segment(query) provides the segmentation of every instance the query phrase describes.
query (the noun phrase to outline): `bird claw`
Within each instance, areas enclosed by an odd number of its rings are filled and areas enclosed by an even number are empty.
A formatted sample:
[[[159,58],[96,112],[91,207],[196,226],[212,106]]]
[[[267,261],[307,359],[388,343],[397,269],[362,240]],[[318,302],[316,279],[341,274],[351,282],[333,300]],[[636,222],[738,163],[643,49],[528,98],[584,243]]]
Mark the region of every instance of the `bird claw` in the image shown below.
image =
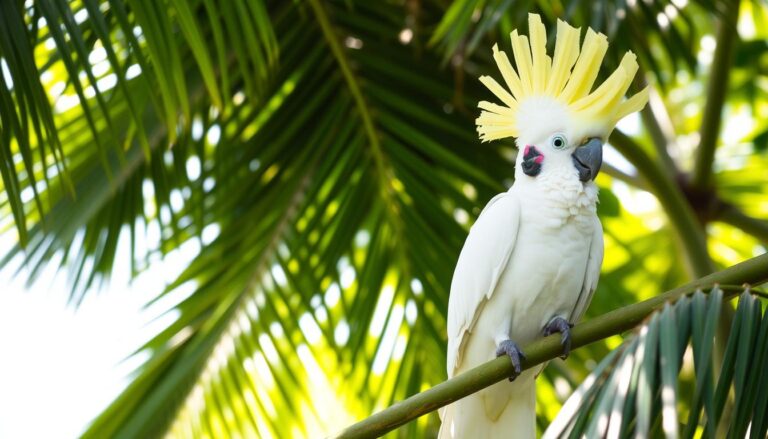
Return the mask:
[[[543,335],[548,336],[557,332],[561,333],[561,344],[563,347],[563,354],[559,357],[564,360],[569,356],[571,349],[571,335],[570,330],[574,325],[568,322],[565,318],[556,315],[543,329]]]
[[[496,351],[496,356],[499,357],[505,355],[509,357],[512,363],[514,370],[514,374],[509,377],[509,381],[514,381],[520,374],[522,370],[522,361],[526,358],[524,354],[517,344],[511,340],[505,340],[499,344]]]

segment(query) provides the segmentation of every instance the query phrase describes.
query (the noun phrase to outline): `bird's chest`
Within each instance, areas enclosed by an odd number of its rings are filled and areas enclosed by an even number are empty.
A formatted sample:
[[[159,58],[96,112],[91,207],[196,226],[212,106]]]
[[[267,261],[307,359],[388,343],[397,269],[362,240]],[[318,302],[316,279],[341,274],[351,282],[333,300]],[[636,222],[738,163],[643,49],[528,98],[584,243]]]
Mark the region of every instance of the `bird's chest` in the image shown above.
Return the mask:
[[[592,235],[593,219],[592,214],[570,216],[563,220],[564,212],[551,212],[550,216],[540,208],[536,210],[523,208],[520,228],[515,248],[500,282],[500,295],[505,297],[505,306],[513,315],[524,316],[513,323],[512,331],[518,333],[517,337],[523,339],[532,339],[539,335],[541,328],[555,315],[570,315],[578,299],[584,280]],[[505,291],[514,293],[505,295]]]
[[[596,207],[598,192],[597,186],[592,183],[584,185],[577,181],[549,176],[530,189],[529,196],[522,202],[521,211],[523,221],[537,224],[543,228],[554,231],[559,228],[567,234],[569,227],[575,227],[579,230],[585,230],[591,228],[592,220],[596,213]]]

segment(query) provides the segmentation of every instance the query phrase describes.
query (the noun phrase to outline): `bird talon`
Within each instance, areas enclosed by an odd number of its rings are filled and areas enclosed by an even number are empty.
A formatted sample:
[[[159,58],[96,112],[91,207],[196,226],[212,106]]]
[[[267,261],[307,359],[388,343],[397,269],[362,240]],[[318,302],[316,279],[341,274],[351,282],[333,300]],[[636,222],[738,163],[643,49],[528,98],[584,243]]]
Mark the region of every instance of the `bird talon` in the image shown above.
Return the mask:
[[[509,357],[514,369],[513,375],[509,377],[509,382],[513,381],[519,376],[522,371],[522,361],[526,359],[525,355],[516,343],[511,340],[505,340],[498,345],[496,352],[496,356],[499,357],[505,355]]]
[[[559,357],[564,360],[569,356],[571,349],[571,337],[570,330],[574,325],[562,317],[556,316],[549,321],[542,331],[544,336],[548,336],[556,332],[561,333],[561,344],[563,347],[563,354]]]

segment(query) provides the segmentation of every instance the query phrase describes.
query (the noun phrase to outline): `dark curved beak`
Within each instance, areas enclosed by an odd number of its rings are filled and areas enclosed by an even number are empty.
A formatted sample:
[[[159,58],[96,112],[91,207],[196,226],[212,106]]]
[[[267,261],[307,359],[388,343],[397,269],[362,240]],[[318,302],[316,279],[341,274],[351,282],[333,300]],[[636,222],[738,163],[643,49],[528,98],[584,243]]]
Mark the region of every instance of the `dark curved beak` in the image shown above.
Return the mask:
[[[587,182],[596,178],[602,164],[602,155],[603,143],[601,139],[597,138],[591,138],[584,145],[577,148],[572,154],[573,163],[579,174],[579,179],[583,182]]]

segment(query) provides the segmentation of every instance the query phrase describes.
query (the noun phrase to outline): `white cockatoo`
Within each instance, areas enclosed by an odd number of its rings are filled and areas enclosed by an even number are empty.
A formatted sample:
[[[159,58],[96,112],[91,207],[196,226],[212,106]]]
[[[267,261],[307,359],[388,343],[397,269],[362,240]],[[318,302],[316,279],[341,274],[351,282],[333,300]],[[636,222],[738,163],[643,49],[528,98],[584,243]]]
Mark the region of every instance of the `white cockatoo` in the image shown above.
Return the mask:
[[[510,34],[516,70],[505,53],[494,46],[493,55],[509,91],[489,76],[479,78],[505,105],[480,101],[481,114],[476,123],[482,141],[515,136],[518,150],[514,185],[506,192],[495,196],[485,207],[471,230],[460,255],[452,281],[448,310],[447,371],[449,378],[504,354],[510,357],[517,374],[513,382],[503,381],[442,408],[440,438],[535,438],[535,377],[542,367],[520,373],[521,347],[540,337],[559,332],[566,357],[570,349],[570,326],[581,318],[596,288],[603,256],[602,228],[595,211],[598,191],[594,181],[602,162],[602,145],[619,119],[642,108],[648,100],[648,88],[627,99],[623,99],[638,68],[634,53],[626,53],[617,69],[600,85],[592,89],[608,45],[606,36],[589,29],[579,49],[580,30],[558,20],[554,53],[551,59],[546,53],[546,31],[539,15],[529,14],[529,39],[515,31]]]

